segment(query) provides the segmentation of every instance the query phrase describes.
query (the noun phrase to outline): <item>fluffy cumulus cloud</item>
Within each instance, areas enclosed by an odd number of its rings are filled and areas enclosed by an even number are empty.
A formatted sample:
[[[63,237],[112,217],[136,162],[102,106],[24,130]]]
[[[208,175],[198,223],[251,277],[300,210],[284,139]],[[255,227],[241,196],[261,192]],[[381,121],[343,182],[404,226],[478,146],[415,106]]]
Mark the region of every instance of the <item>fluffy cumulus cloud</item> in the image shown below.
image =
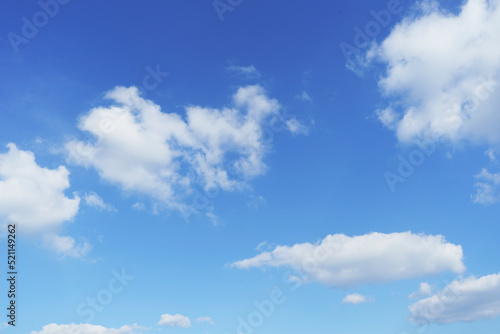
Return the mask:
[[[477,278],[471,277],[454,281],[441,291],[430,297],[418,301],[409,307],[410,313],[409,320],[424,325],[428,323],[441,323],[439,324],[462,322],[468,322],[481,319],[492,319],[500,316],[500,274],[494,274]]]
[[[394,28],[388,37],[379,44],[375,45],[367,54],[368,60],[381,62],[387,69],[379,84],[389,104],[377,111],[377,115],[382,123],[396,132],[399,140],[403,142],[410,142],[424,139],[442,140],[453,142],[465,140],[478,143],[488,143],[496,145],[500,144],[500,94],[498,83],[500,74],[500,0],[467,0],[456,14],[445,11],[432,1],[421,1],[420,13],[406,18]]]
[[[158,324],[170,327],[179,327],[186,328],[191,327],[191,322],[189,318],[189,317],[179,314],[172,315],[170,314],[163,314]]]
[[[75,239],[69,236],[60,236],[53,234],[46,234],[43,238],[43,246],[53,251],[57,254],[63,257],[67,256],[75,258],[81,258],[85,257],[92,248],[90,244],[85,241],[82,241],[78,244]]]
[[[186,107],[185,116],[175,113],[163,112],[160,107],[151,101],[143,99],[136,88],[116,87],[105,96],[113,102],[111,106],[94,108],[80,119],[78,126],[80,130],[92,134],[95,140],[91,142],[71,141],[66,144],[66,148],[72,161],[82,165],[95,168],[103,179],[121,186],[124,190],[144,193],[173,208],[184,210],[181,198],[190,192],[194,183],[199,184],[207,190],[218,189],[229,191],[244,188],[250,178],[263,174],[267,170],[263,159],[269,147],[264,127],[279,118],[280,105],[277,100],[269,98],[261,86],[247,86],[238,89],[233,97],[231,106],[220,109],[196,106]]]
[[[145,330],[146,328],[135,325],[129,326],[124,326],[120,328],[116,329],[112,328],[107,328],[102,326],[87,324],[72,324],[68,325],[50,324],[43,327],[41,331],[32,331],[31,334],[142,334],[141,330]]]
[[[351,304],[355,305],[367,302],[368,300],[366,297],[357,293],[353,293],[355,294],[349,294],[344,297],[342,301],[343,304]]]
[[[448,243],[442,235],[422,235],[405,232],[388,234],[374,233],[351,237],[341,234],[329,235],[320,242],[296,244],[292,246],[278,246],[274,250],[264,252],[252,258],[235,262],[231,266],[244,269],[269,266],[274,267],[284,266],[299,271],[304,280],[319,282],[332,287],[349,287],[363,284],[378,283],[419,277],[449,271],[460,273],[466,270],[462,261],[463,255],[462,246]]]
[[[44,168],[38,165],[32,152],[20,150],[13,144],[7,144],[9,151],[0,155],[0,221],[18,223],[23,232],[38,232],[53,228],[73,218],[78,211],[80,200],[79,196],[67,197],[64,192],[69,188],[69,171],[63,166],[53,169]]]
[[[472,197],[472,202],[481,204],[488,205],[500,202],[500,173],[490,173],[488,170],[484,169],[478,174],[474,176],[478,180],[475,185],[476,189],[476,193]]]

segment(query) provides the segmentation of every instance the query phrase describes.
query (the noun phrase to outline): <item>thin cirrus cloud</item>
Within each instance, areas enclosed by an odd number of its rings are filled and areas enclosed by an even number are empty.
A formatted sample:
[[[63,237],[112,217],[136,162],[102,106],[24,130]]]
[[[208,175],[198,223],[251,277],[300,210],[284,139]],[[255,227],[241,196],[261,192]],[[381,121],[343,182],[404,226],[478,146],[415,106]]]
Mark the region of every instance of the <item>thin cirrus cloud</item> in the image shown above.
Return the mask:
[[[319,242],[296,244],[292,246],[278,246],[274,250],[263,252],[255,257],[235,262],[230,266],[242,269],[247,269],[255,267],[289,267],[302,273],[305,282],[318,282],[331,287],[344,288],[365,284],[379,283],[420,277],[448,271],[461,274],[464,270],[462,246],[447,242],[442,235],[424,235],[405,232],[388,234],[374,233],[351,237],[341,234],[329,235]]]
[[[475,185],[476,190],[475,194],[471,196],[473,202],[485,205],[489,205],[494,204],[500,202],[500,173],[491,173],[486,169],[484,169],[478,174],[474,176],[478,180]]]
[[[227,71],[246,78],[249,79],[255,78],[259,78],[260,77],[260,73],[254,65],[244,66],[230,65],[226,67]]]
[[[208,323],[206,324],[214,325],[214,323],[212,319],[210,319],[212,318],[207,316],[205,317],[200,317],[196,319],[196,322],[199,323]]]
[[[481,277],[471,277],[463,279],[459,279],[452,282],[442,290],[435,294],[427,298],[418,301],[409,307],[410,313],[409,320],[416,323],[423,325],[430,323],[438,323],[442,324],[462,322],[468,322],[483,319],[492,319],[500,316],[500,274],[493,274]]]
[[[44,326],[41,331],[32,331],[30,334],[95,334],[143,334],[142,330],[148,330],[148,328],[143,327],[135,325],[127,325],[117,329],[113,328],[109,328],[97,325],[87,324],[68,324],[70,325],[62,324],[56,324],[55,323]]]
[[[266,166],[263,160],[271,145],[266,141],[265,128],[272,120],[279,119],[280,105],[277,100],[269,98],[262,86],[254,85],[239,88],[233,97],[231,106],[220,109],[208,108],[197,106],[187,106],[185,118],[179,114],[163,112],[160,106],[149,100],[142,98],[136,87],[118,87],[107,93],[106,97],[114,102],[111,106],[94,108],[80,118],[78,128],[82,131],[91,133],[95,138],[95,142],[70,141],[65,145],[70,161],[80,165],[95,168],[102,179],[120,186],[125,191],[146,194],[173,209],[188,210],[183,201],[184,197],[192,191],[193,184],[200,185],[207,190],[218,189],[229,191],[244,189],[251,178],[265,173]],[[296,121],[290,131],[295,132],[300,128],[300,123]]]
[[[381,122],[396,133],[400,142],[411,142],[423,139],[443,140],[454,142],[465,140],[478,143],[500,144],[500,93],[498,85],[500,72],[500,0],[467,0],[456,15],[448,12],[432,1],[421,2],[420,14],[409,16],[396,25],[388,37],[379,44],[375,44],[366,55],[369,61],[381,63],[387,69],[385,74],[378,83],[387,99],[387,105],[376,112]]]
[[[189,318],[189,317],[179,314],[172,315],[170,314],[165,314],[161,315],[161,318],[158,324],[161,325],[171,327],[177,327],[186,328],[191,327],[191,322]]]
[[[22,232],[33,233],[43,232],[56,228],[65,222],[73,219],[79,210],[80,198],[76,195],[68,198],[64,192],[70,187],[69,172],[63,165],[53,170],[38,165],[32,152],[18,149],[14,143],[7,144],[9,151],[0,155],[0,219],[5,222],[22,224]]]
[[[308,134],[309,130],[307,127],[294,118],[287,120],[286,125],[288,130],[293,134]]]

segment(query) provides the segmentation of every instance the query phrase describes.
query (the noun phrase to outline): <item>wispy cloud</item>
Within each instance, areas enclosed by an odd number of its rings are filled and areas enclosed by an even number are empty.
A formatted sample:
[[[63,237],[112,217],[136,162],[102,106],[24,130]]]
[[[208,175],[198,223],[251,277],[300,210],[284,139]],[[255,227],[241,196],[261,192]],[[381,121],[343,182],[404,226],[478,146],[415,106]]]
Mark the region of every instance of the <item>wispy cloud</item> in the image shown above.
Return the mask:
[[[305,91],[302,91],[302,93],[298,94],[296,97],[298,100],[310,103],[313,103],[313,101],[309,94]]]
[[[57,254],[63,257],[69,256],[75,258],[82,258],[86,256],[92,248],[92,247],[88,242],[84,241],[77,243],[75,239],[69,236],[60,236],[53,234],[45,234],[43,238],[43,246],[53,251]]]
[[[86,205],[93,207],[101,211],[111,211],[109,212],[117,211],[112,205],[105,203],[103,199],[96,193],[94,192],[89,192],[91,193],[86,193],[83,198]]]
[[[253,65],[247,66],[228,65],[226,68],[227,71],[244,77],[250,79],[255,79],[260,77],[261,75],[259,71]]]
[[[206,323],[212,325],[214,325],[214,323],[212,319],[210,319],[212,318],[207,316],[205,317],[200,317],[195,320],[199,323]]]
[[[293,134],[308,134],[309,130],[308,128],[296,119],[294,118],[292,118],[286,121],[286,123],[287,129]]]
[[[483,169],[480,173],[474,176],[478,181],[475,185],[476,189],[476,193],[470,197],[473,202],[485,205],[489,205],[494,204],[500,202],[500,173],[490,173],[487,169]]]
[[[428,296],[432,294],[432,288],[428,283],[424,282],[423,282],[421,283],[420,283],[418,291],[414,292],[407,297],[410,299],[417,299],[423,297]]]

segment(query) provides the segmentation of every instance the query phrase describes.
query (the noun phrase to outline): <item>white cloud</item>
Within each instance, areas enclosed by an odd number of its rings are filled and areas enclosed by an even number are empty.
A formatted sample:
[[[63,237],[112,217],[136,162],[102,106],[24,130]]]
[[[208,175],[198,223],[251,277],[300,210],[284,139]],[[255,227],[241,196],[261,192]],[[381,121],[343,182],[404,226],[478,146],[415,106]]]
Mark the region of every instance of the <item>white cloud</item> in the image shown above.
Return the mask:
[[[471,277],[464,279],[456,280],[451,283],[441,291],[432,296],[418,301],[409,307],[410,313],[409,320],[424,325],[428,323],[439,323],[443,324],[447,323],[466,322],[482,319],[492,319],[500,316],[500,274],[494,274],[477,278]]]
[[[423,1],[422,14],[409,16],[396,26],[385,40],[371,49],[367,56],[383,63],[387,68],[386,75],[379,81],[379,85],[388,99],[389,109],[378,114],[381,121],[396,132],[399,140],[403,142],[417,141],[426,138],[439,139],[455,142],[466,140],[473,142],[485,142],[498,145],[500,141],[500,96],[498,86],[500,73],[500,0],[467,0],[458,14],[449,13],[439,8],[436,2]],[[394,115],[386,111],[394,109]]]
[[[296,96],[296,98],[302,101],[306,102],[313,103],[313,101],[309,94],[306,91],[302,91],[302,93]]]
[[[81,241],[78,245],[75,239],[69,236],[58,236],[54,234],[45,234],[43,238],[43,244],[46,248],[50,249],[58,254],[62,256],[67,256],[75,258],[80,258],[85,257],[92,248],[90,244],[85,241]]]
[[[489,172],[485,169],[484,169],[478,174],[474,177],[480,181],[475,184],[476,189],[476,193],[471,196],[473,202],[486,205],[492,204],[500,202],[500,173],[493,174]]]
[[[497,158],[496,157],[496,153],[494,149],[488,149],[485,153],[492,162],[496,162]]]
[[[232,107],[217,109],[194,106],[186,107],[185,119],[179,114],[162,112],[160,107],[149,100],[143,99],[136,88],[116,87],[105,96],[115,102],[111,106],[94,108],[80,119],[78,126],[80,130],[89,132],[96,138],[94,143],[86,143],[75,140],[65,144],[70,160],[78,164],[95,168],[102,179],[121,186],[126,192],[137,192],[147,194],[170,207],[185,210],[181,197],[190,193],[193,184],[198,183],[207,190],[217,188],[228,191],[245,188],[248,180],[265,172],[266,166],[263,160],[270,146],[265,141],[264,127],[272,117],[280,118],[278,113],[281,107],[278,101],[267,97],[263,88],[259,86],[248,86],[238,89],[233,96]]]
[[[355,294],[350,294],[346,295],[342,301],[343,304],[351,304],[355,305],[367,302],[368,301],[366,297],[357,293],[353,293]]]
[[[90,206],[102,211],[104,210],[107,211],[117,211],[112,205],[105,203],[103,199],[96,193],[94,192],[89,192],[91,193],[86,193],[84,196],[84,200],[86,205]]]
[[[32,152],[20,150],[12,143],[7,145],[9,151],[0,155],[0,219],[9,222],[21,224],[24,232],[37,232],[52,228],[74,218],[79,208],[80,198],[76,195],[72,198],[66,197],[64,191],[70,186],[69,179],[69,171],[63,166],[53,169],[43,168],[38,165]]]
[[[267,242],[266,241],[262,241],[264,242],[261,242],[257,245],[255,249],[259,251],[261,251],[267,246]]]
[[[396,114],[392,108],[389,107],[384,109],[375,111],[378,118],[385,126],[390,127],[395,123],[397,119],[397,115]]]
[[[180,314],[171,315],[169,314],[163,314],[158,324],[167,326],[172,327],[179,327],[186,328],[191,327],[191,322],[189,318]]]
[[[288,120],[287,119],[286,124],[287,128],[291,133],[296,134],[308,134],[308,128],[301,123],[296,119],[294,118],[292,118]]]
[[[251,196],[251,197],[247,203],[247,207],[250,208],[257,210],[260,207],[266,204],[266,199],[262,196]]]
[[[432,293],[432,288],[428,283],[424,282],[423,282],[421,283],[420,283],[418,291],[414,292],[408,296],[411,299],[417,299],[422,297],[431,295]]]
[[[442,235],[423,235],[406,232],[388,234],[378,233],[372,233],[360,236],[351,237],[341,234],[329,235],[320,242],[296,244],[292,246],[278,246],[272,251],[262,253],[252,258],[234,262],[232,266],[243,269],[268,266],[273,267],[290,267],[304,274],[305,280],[319,282],[332,287],[348,287],[363,284],[377,283],[425,276],[447,271],[460,273],[466,270],[462,261],[463,256],[462,247],[447,242]]]
[[[146,208],[145,204],[140,202],[137,202],[132,205],[132,208],[139,211],[143,211],[147,209]]]
[[[135,325],[129,326],[124,326],[118,329],[111,328],[107,328],[102,326],[87,324],[74,324],[66,325],[52,324],[44,326],[42,330],[38,332],[36,331],[32,331],[31,334],[141,334],[140,330],[145,330],[146,328]]]
[[[210,318],[212,317],[200,317],[195,320],[199,323],[207,323],[211,325],[214,325],[214,323],[212,319]]]
[[[253,65],[247,66],[246,66],[229,65],[226,69],[228,71],[234,73],[238,75],[241,75],[245,77],[250,79],[252,78],[256,78],[260,77],[260,72]]]

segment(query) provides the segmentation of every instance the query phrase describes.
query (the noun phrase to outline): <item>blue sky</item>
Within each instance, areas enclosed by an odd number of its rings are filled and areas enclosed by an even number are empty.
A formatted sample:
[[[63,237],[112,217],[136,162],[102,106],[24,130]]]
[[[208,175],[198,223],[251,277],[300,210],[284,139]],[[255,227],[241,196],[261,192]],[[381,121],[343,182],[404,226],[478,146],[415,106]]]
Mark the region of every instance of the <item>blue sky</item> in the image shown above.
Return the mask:
[[[287,1],[85,1],[42,0],[21,2],[5,0],[0,9],[0,202],[1,242],[6,249],[6,224],[16,222],[18,237],[17,319],[15,328],[4,317],[0,331],[38,334],[249,333],[451,333],[490,332],[499,327],[500,270],[494,257],[498,252],[500,185],[500,93],[499,1]]]

